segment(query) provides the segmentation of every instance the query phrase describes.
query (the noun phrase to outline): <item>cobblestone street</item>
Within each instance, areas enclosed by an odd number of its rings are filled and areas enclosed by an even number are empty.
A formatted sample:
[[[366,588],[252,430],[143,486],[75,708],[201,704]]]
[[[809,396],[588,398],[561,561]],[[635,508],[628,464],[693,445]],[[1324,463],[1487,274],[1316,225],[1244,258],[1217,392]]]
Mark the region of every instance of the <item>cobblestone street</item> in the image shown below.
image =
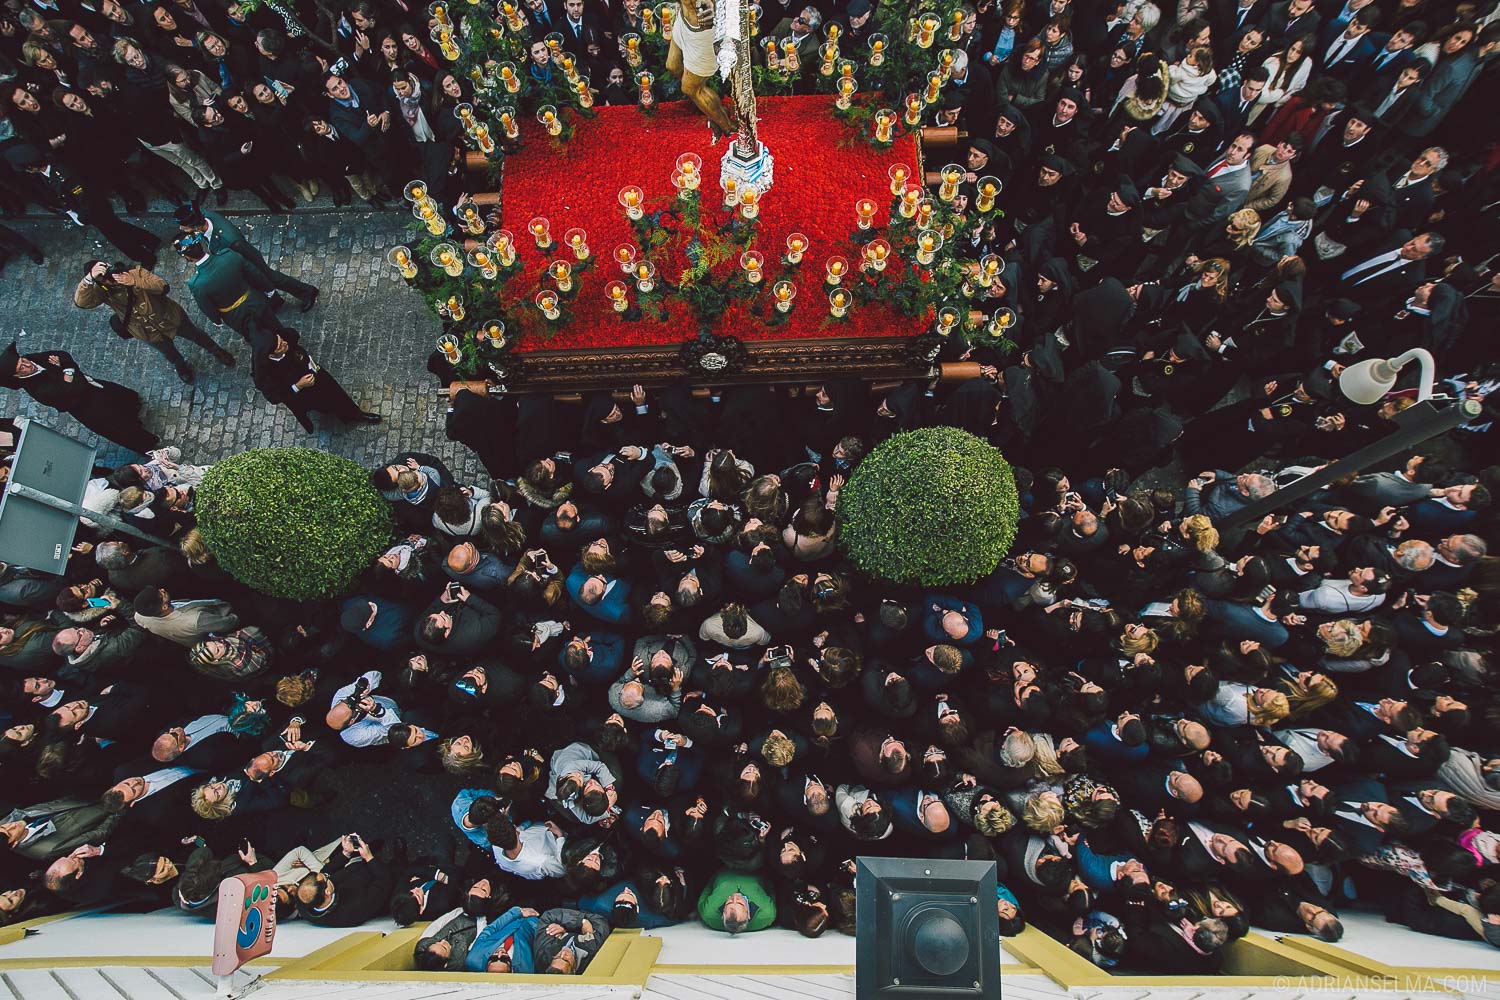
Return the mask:
[[[318,305],[304,316],[293,299],[282,309],[283,322],[302,333],[302,344],[341,381],[358,403],[385,416],[382,426],[345,425],[316,414],[317,434],[306,434],[285,407],[269,405],[251,384],[249,349],[234,332],[206,321],[186,290],[187,266],[166,241],[160,251],[157,272],[172,285],[172,294],[205,329],[239,358],[236,368],[226,369],[193,345],[179,340],[179,349],[199,373],[195,385],[182,384],[166,359],[146,344],[121,339],[109,328],[107,307],[89,311],[74,307],[71,295],[88,259],[117,260],[122,256],[91,229],[80,229],[51,216],[32,216],[7,223],[46,249],[47,262],[38,267],[19,254],[0,272],[0,305],[5,337],[16,337],[21,353],[58,349],[69,351],[88,373],[130,386],[143,396],[143,421],[167,443],[179,444],[186,460],[207,463],[253,447],[307,445],[346,456],[368,467],[403,449],[440,455],[463,481],[480,481],[482,469],[471,451],[445,439],[444,406],[424,365],[439,331],[437,320],[384,260],[385,250],[403,235],[406,212],[333,209],[325,197],[287,217],[237,209],[248,202],[241,194],[230,203],[229,212],[273,266],[322,288]],[[20,391],[7,391],[0,413],[26,415],[89,441],[95,437],[70,417],[38,406]],[[168,240],[176,236],[175,222],[158,201],[152,213],[128,218]],[[108,440],[100,442],[100,460],[109,466],[123,459],[124,450]]]

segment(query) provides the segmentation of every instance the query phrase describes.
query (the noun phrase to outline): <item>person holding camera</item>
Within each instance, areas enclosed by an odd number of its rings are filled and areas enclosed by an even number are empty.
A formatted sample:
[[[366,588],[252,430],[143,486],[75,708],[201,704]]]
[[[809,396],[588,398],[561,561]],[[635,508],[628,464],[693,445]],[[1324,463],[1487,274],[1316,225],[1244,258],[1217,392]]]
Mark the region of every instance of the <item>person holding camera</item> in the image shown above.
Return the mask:
[[[180,379],[189,385],[195,381],[195,371],[176,348],[175,341],[179,336],[201,347],[226,366],[235,365],[235,356],[217,343],[191,319],[181,305],[169,296],[170,284],[144,266],[95,260],[90,262],[85,274],[76,287],[73,299],[76,307],[92,310],[106,304],[111,311],[110,326],[121,338],[138,340],[156,349],[172,363]]]
[[[325,720],[329,728],[339,733],[341,740],[353,747],[359,748],[387,744],[390,728],[402,722],[399,706],[393,699],[372,694],[381,685],[382,675],[379,670],[368,670],[355,681],[338,689],[333,696]]]

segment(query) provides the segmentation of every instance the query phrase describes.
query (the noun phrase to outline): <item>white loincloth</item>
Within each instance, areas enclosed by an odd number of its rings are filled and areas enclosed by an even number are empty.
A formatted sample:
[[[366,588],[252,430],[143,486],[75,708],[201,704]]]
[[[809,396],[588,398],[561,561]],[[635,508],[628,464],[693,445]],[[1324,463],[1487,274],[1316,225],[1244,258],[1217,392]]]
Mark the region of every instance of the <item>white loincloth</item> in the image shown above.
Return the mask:
[[[681,15],[679,6],[679,12],[673,23],[673,40],[683,53],[683,64],[686,72],[705,79],[714,76],[718,70],[718,66],[714,39],[715,31],[712,26],[697,30],[692,29]]]

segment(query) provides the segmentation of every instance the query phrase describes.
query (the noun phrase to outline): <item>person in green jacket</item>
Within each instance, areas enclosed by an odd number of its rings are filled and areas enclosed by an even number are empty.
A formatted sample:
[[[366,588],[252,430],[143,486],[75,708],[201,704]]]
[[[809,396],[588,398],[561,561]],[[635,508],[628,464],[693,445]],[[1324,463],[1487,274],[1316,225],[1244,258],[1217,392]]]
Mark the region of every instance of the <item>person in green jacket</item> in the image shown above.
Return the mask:
[[[274,269],[234,223],[220,213],[189,204],[177,208],[174,213],[180,230],[184,235],[201,234],[206,237],[210,255],[216,255],[226,250],[232,251],[240,256],[263,277],[270,290],[265,292],[268,297],[274,296],[276,290],[284,291],[300,301],[302,312],[307,312],[313,307],[321,291],[317,287]]]
[[[211,254],[207,239],[201,234],[192,234],[179,239],[176,244],[185,260],[194,265],[195,272],[188,282],[188,287],[201,312],[212,321],[230,326],[248,343],[259,349],[262,343],[274,344],[276,334],[294,334],[281,323],[269,301],[261,293],[270,289],[268,278],[237,253],[229,250]]]
[[[726,931],[731,934],[762,930],[774,924],[777,912],[773,894],[763,879],[756,875],[728,870],[723,870],[712,878],[701,893],[697,904],[700,920],[711,929]]]

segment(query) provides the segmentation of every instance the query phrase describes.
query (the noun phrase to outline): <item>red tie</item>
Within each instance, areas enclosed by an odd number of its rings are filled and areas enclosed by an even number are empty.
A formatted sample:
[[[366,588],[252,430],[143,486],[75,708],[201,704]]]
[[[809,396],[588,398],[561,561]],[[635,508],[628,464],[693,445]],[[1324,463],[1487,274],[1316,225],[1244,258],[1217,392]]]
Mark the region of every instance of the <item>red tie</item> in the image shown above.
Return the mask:
[[[1207,176],[1211,178],[1216,176],[1220,172],[1227,166],[1227,161],[1222,159],[1209,169]]]

